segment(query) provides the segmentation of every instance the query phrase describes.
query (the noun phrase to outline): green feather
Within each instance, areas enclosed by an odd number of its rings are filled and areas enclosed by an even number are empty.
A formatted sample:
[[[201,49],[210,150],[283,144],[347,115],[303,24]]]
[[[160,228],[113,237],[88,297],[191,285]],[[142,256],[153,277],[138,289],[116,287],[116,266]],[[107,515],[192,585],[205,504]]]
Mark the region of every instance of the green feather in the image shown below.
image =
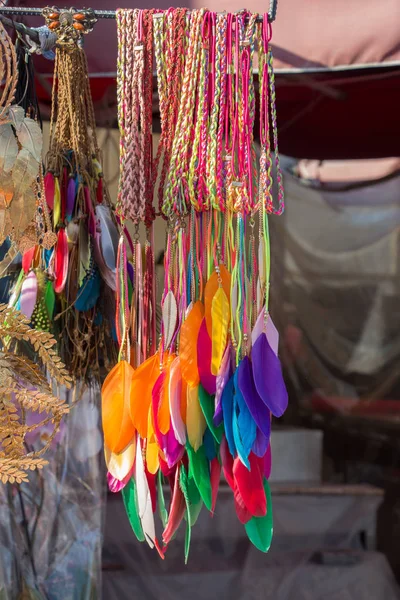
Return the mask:
[[[126,486],[122,490],[122,494],[126,512],[131,525],[133,531],[138,540],[142,542],[145,538],[139,516],[138,507],[138,503],[136,489],[136,483],[134,478],[132,477]]]
[[[160,469],[158,473],[157,490],[158,503],[160,517],[164,528],[166,527],[168,520],[168,513],[166,507],[163,489],[163,475]]]
[[[54,314],[55,300],[55,294],[53,286],[53,284],[51,281],[47,281],[45,288],[44,297],[45,304],[48,316],[51,321],[52,319]]]
[[[220,444],[222,439],[223,429],[222,425],[216,427],[213,422],[214,410],[214,401],[213,397],[208,394],[200,384],[198,388],[198,393],[200,405],[205,418],[207,424],[213,436],[218,444]]]
[[[189,478],[193,478],[202,499],[208,510],[211,511],[212,503],[212,494],[208,459],[205,454],[204,447],[201,445],[196,453],[188,441],[186,445],[189,461]]]
[[[187,564],[189,555],[191,536],[191,531],[192,523],[191,518],[190,503],[188,491],[188,479],[184,465],[181,465],[179,475],[179,479],[180,487],[184,496],[186,504],[186,511],[185,518],[187,522],[186,526],[185,539],[185,564]]]
[[[268,552],[271,544],[273,533],[273,524],[272,503],[270,487],[267,479],[264,479],[264,488],[267,500],[267,514],[263,517],[252,517],[245,525],[246,532],[250,540],[256,548],[263,552]]]

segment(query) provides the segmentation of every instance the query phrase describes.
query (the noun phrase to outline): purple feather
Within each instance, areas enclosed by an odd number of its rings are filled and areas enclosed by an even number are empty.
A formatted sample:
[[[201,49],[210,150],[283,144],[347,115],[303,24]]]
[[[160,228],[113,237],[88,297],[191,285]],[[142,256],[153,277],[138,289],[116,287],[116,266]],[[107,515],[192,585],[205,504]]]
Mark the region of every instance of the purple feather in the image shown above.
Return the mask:
[[[258,428],[259,428],[266,439],[268,444],[270,438],[271,426],[271,422],[270,413],[266,406],[258,394],[254,381],[251,362],[248,356],[245,356],[239,364],[238,369],[238,382],[239,388],[250,412]]]
[[[266,334],[264,333],[259,336],[254,345],[252,351],[252,367],[255,386],[259,395],[264,403],[275,417],[281,417],[286,410],[288,403],[288,396],[282,373],[281,365],[279,360],[269,344]]]
[[[263,457],[265,454],[269,445],[269,441],[264,435],[258,427],[257,429],[256,438],[253,444],[252,449],[254,454],[259,457]]]
[[[162,447],[167,463],[170,468],[174,466],[182,457],[184,453],[184,447],[176,440],[172,426],[165,435],[161,434],[162,436]]]
[[[26,318],[30,319],[33,313],[36,304],[38,291],[38,285],[36,275],[32,270],[25,279],[22,285],[20,299],[20,311],[24,314]]]
[[[221,402],[223,390],[229,379],[232,374],[231,363],[231,357],[232,347],[230,343],[226,347],[223,357],[219,373],[216,378],[215,412],[213,418],[214,425],[217,427],[222,423],[223,419],[222,403]]]
[[[75,198],[76,192],[75,179],[72,177],[70,177],[68,183],[67,191],[66,206],[66,216],[68,221],[71,220],[72,216],[74,212],[75,204]]]
[[[253,347],[258,337],[263,333],[264,329],[269,343],[276,356],[278,355],[279,338],[279,334],[274,324],[270,315],[268,314],[267,320],[265,325],[264,322],[265,308],[263,308],[260,313],[258,317],[254,327],[251,335]]]
[[[132,286],[134,285],[134,272],[133,265],[129,262],[127,262],[127,270],[128,276],[131,282]]]
[[[198,366],[200,381],[203,387],[207,392],[208,394],[213,395],[216,393],[216,377],[211,372],[211,367],[212,345],[211,339],[208,334],[205,317],[201,323],[197,343],[197,348]]]
[[[264,459],[264,475],[266,479],[270,479],[269,478],[271,474],[272,461],[271,450],[271,445],[269,445],[266,452]]]

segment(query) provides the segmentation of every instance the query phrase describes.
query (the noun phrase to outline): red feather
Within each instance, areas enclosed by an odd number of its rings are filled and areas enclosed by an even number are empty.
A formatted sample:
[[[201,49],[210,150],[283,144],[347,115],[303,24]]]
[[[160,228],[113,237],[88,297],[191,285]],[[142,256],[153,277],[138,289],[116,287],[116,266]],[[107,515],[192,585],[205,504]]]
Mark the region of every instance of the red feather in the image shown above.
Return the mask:
[[[245,467],[238,457],[234,460],[233,473],[235,484],[243,500],[246,507],[253,516],[261,517],[266,515],[267,505],[265,492],[263,484],[263,477],[264,461],[252,453],[249,455],[250,471]]]
[[[176,470],[173,493],[172,498],[167,525],[162,535],[163,543],[168,544],[179,527],[185,513],[186,507],[186,502],[183,494],[180,488],[179,481],[179,466]]]
[[[234,489],[233,463],[233,458],[229,450],[227,441],[225,435],[222,438],[220,448],[220,453],[222,465],[224,476],[228,484],[233,491]]]
[[[238,488],[237,484],[235,484],[234,493],[234,501],[236,513],[239,520],[242,524],[246,523],[252,518],[252,514],[250,512],[247,508]]]
[[[34,255],[36,250],[35,246],[28,250],[23,254],[22,261],[22,266],[25,273],[26,274],[28,274],[32,264]]]

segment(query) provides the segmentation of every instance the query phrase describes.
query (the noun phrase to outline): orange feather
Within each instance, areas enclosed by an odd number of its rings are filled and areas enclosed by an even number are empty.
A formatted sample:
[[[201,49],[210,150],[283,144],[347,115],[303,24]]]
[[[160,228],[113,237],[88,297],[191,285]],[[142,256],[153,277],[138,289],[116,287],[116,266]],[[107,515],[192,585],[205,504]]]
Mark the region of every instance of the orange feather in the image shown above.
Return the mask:
[[[131,383],[130,404],[130,413],[132,422],[142,438],[147,438],[148,417],[149,409],[151,405],[152,397],[152,389],[160,373],[160,361],[159,354],[156,353],[145,361],[136,369]]]
[[[102,420],[105,443],[111,452],[116,453],[121,453],[131,441],[135,433],[135,429],[129,413],[131,384],[135,371],[127,361],[120,361],[111,371],[106,378],[102,387]]]
[[[199,300],[194,304],[182,326],[180,332],[180,338],[179,351],[182,376],[190,387],[196,387],[199,383],[199,374],[197,364],[197,338],[204,315],[204,306]]]

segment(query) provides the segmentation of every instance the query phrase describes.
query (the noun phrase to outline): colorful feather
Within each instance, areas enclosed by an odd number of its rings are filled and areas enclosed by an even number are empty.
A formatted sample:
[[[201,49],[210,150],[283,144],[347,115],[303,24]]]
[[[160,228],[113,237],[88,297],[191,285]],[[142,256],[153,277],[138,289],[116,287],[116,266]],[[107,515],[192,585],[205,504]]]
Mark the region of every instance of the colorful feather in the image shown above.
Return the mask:
[[[55,183],[54,176],[52,172],[47,172],[45,176],[44,177],[44,182],[45,196],[47,204],[50,210],[53,210],[54,205]]]
[[[214,400],[204,389],[200,384],[198,390],[198,394],[200,406],[205,419],[209,429],[218,444],[220,444],[223,432],[222,426],[216,427],[213,422],[214,410]]]
[[[81,286],[78,290],[76,300],[74,304],[76,309],[79,311],[84,312],[88,311],[95,307],[100,296],[101,283],[99,271],[93,263],[90,269],[83,281]]]
[[[187,408],[186,419],[187,437],[192,448],[196,451],[200,448],[206,426],[206,422],[200,405],[199,396],[199,390],[198,386],[192,388],[188,385],[187,390]]]
[[[214,395],[216,392],[216,376],[212,374],[211,369],[212,345],[211,339],[207,331],[206,319],[203,319],[199,331],[197,343],[197,357],[198,369],[201,383],[204,388],[210,395]]]
[[[49,318],[50,322],[52,320],[54,315],[55,301],[55,294],[52,282],[51,281],[47,281],[45,287],[44,298],[47,314]]]
[[[135,371],[131,383],[131,390],[130,413],[132,421],[140,436],[144,439],[147,437],[147,431],[149,410],[152,404],[152,390],[160,374],[160,360],[159,355],[157,352],[140,365]]]
[[[235,483],[246,507],[252,516],[265,516],[267,507],[266,501],[266,497],[263,485],[263,475],[261,467],[263,466],[261,460],[251,453],[249,457],[250,469],[247,469],[238,457],[234,460],[233,473]]]
[[[173,489],[172,498],[168,521],[167,525],[162,535],[163,542],[168,545],[176,531],[177,531],[185,513],[186,504],[185,499],[179,484],[179,467],[177,467],[175,473],[175,477]]]
[[[225,436],[223,436],[221,441],[220,450],[220,454],[222,467],[225,479],[232,491],[235,485],[233,474],[233,458],[229,450],[228,444]]]
[[[118,453],[114,453],[110,451],[106,444],[104,445],[105,460],[107,468],[110,474],[115,478],[122,481],[131,471],[135,462],[136,448],[136,438],[135,435],[130,442],[122,452]]]
[[[222,403],[223,419],[226,439],[228,444],[229,450],[232,456],[236,456],[236,449],[233,431],[233,416],[234,394],[235,387],[234,386],[234,378],[233,374],[228,381],[223,391],[221,405]]]
[[[55,252],[54,273],[55,271],[54,291],[58,294],[62,293],[66,284],[68,273],[69,254],[68,247],[68,242],[66,232],[64,228],[61,228],[58,233],[57,242]]]
[[[207,330],[210,337],[212,336],[212,303],[214,296],[220,287],[220,282],[227,298],[230,298],[231,280],[231,276],[224,265],[219,265],[220,276],[214,271],[206,283],[204,294],[204,300],[206,324]]]
[[[245,402],[238,383],[238,378],[239,368],[236,368],[234,375],[234,384],[235,388],[233,420],[233,430],[235,436],[235,423],[237,423],[237,432],[239,435],[241,443],[240,447],[236,438],[235,442],[238,453],[245,465],[248,465],[248,457],[250,453],[256,437],[256,425]]]
[[[146,462],[147,468],[150,473],[154,474],[158,471],[159,467],[159,448],[156,437],[154,432],[152,407],[150,405],[148,412],[148,418],[146,446]]]
[[[53,226],[55,230],[59,224],[61,216],[61,195],[60,191],[59,178],[55,176],[54,181],[54,195],[53,218]]]
[[[67,192],[66,197],[66,217],[68,222],[71,221],[72,217],[74,213],[75,203],[75,193],[76,189],[74,177],[70,176],[68,180]]]
[[[251,415],[257,426],[264,435],[268,442],[269,441],[271,430],[271,420],[269,411],[260,397],[255,386],[251,362],[248,356],[246,356],[239,362],[237,379],[239,389]]]
[[[205,455],[204,449],[202,445],[196,452],[189,443],[187,443],[186,448],[188,453],[189,465],[189,477],[193,478],[199,491],[201,497],[208,510],[211,510],[212,506],[212,494],[209,467],[209,463]]]
[[[163,476],[161,470],[158,472],[157,489],[157,503],[159,511],[160,518],[163,526],[165,528],[167,524],[168,520],[168,513],[166,507],[163,489]]]
[[[131,385],[134,371],[130,364],[125,361],[120,361],[111,371],[106,378],[102,387],[102,418],[105,443],[111,452],[118,453],[122,452],[131,441],[135,433],[135,429],[132,423],[129,412]]]
[[[25,274],[28,274],[32,266],[33,261],[36,250],[36,246],[34,246],[28,250],[23,254],[22,261],[22,267]]]
[[[236,514],[239,520],[242,524],[246,524],[252,517],[251,513],[248,509],[239,490],[239,488],[235,480],[234,487],[234,502]]]
[[[255,440],[252,447],[252,450],[255,455],[259,457],[264,457],[268,447],[269,443],[269,439],[267,439],[260,429],[257,426],[257,432]]]
[[[214,514],[218,495],[221,471],[221,465],[218,458],[214,458],[210,464],[210,479],[212,491],[212,501],[211,512]]]
[[[185,468],[182,464],[179,470],[180,471],[179,484],[185,500],[186,506],[186,520],[185,547],[185,564],[187,564],[189,554],[191,537],[191,530],[192,526],[190,504],[188,488],[188,477]]]
[[[134,477],[131,477],[128,483],[122,490],[122,495],[125,508],[130,524],[135,535],[139,542],[143,542],[145,539],[139,515],[138,501],[137,494],[136,483]]]
[[[128,484],[130,479],[132,475],[132,473],[128,474],[127,477],[122,480],[117,479],[114,477],[108,472],[107,473],[107,482],[109,490],[113,493],[117,493],[121,491]]]
[[[279,334],[274,324],[270,315],[268,313],[267,319],[265,319],[265,307],[263,307],[259,314],[251,335],[252,339],[252,344],[253,346],[260,335],[265,331],[268,341],[272,349],[276,356],[278,355],[279,338]]]
[[[227,341],[229,317],[229,303],[226,294],[221,286],[213,297],[211,310],[212,322],[212,350],[211,371],[213,375],[217,375],[220,369]]]
[[[267,501],[267,511],[265,516],[261,517],[252,517],[245,525],[246,532],[250,540],[256,548],[265,553],[270,549],[273,533],[273,525],[272,502],[270,487],[268,481],[264,478],[264,489]]]
[[[233,373],[232,372],[231,365],[232,345],[228,343],[223,356],[221,367],[216,379],[215,409],[213,420],[215,425],[218,426],[222,423],[223,419],[222,406],[222,394],[225,387],[229,379]]]
[[[266,334],[262,333],[257,339],[253,347],[252,354],[252,363],[255,386],[259,395],[264,403],[275,417],[280,417],[285,412],[288,402],[288,396],[282,373],[280,361],[269,344]]]
[[[20,311],[29,319],[31,319],[37,300],[38,294],[38,283],[36,275],[34,271],[31,271],[25,279],[23,283],[21,288],[20,303]]]
[[[177,324],[178,316],[178,312],[176,299],[171,289],[166,295],[162,304],[162,319],[163,339],[164,349],[168,349],[171,343],[174,336],[175,331]]]
[[[197,341],[200,329],[204,316],[204,307],[202,303],[198,301],[193,305],[181,327],[180,332],[179,351],[182,376],[191,387],[195,387],[200,381],[199,376],[197,350]]]
[[[135,477],[137,488],[138,512],[143,532],[148,545],[153,548],[155,544],[155,528],[151,497],[148,483],[144,467],[140,437],[137,435],[137,445],[135,467]]]
[[[182,382],[182,377],[180,363],[180,358],[178,355],[171,364],[170,372],[169,389],[169,403],[171,422],[175,436],[179,443],[183,445],[186,443],[186,430],[185,425],[182,419],[181,412]]]
[[[265,454],[264,459],[264,475],[266,479],[269,479],[271,474],[272,460],[271,449],[271,445],[269,445]]]

